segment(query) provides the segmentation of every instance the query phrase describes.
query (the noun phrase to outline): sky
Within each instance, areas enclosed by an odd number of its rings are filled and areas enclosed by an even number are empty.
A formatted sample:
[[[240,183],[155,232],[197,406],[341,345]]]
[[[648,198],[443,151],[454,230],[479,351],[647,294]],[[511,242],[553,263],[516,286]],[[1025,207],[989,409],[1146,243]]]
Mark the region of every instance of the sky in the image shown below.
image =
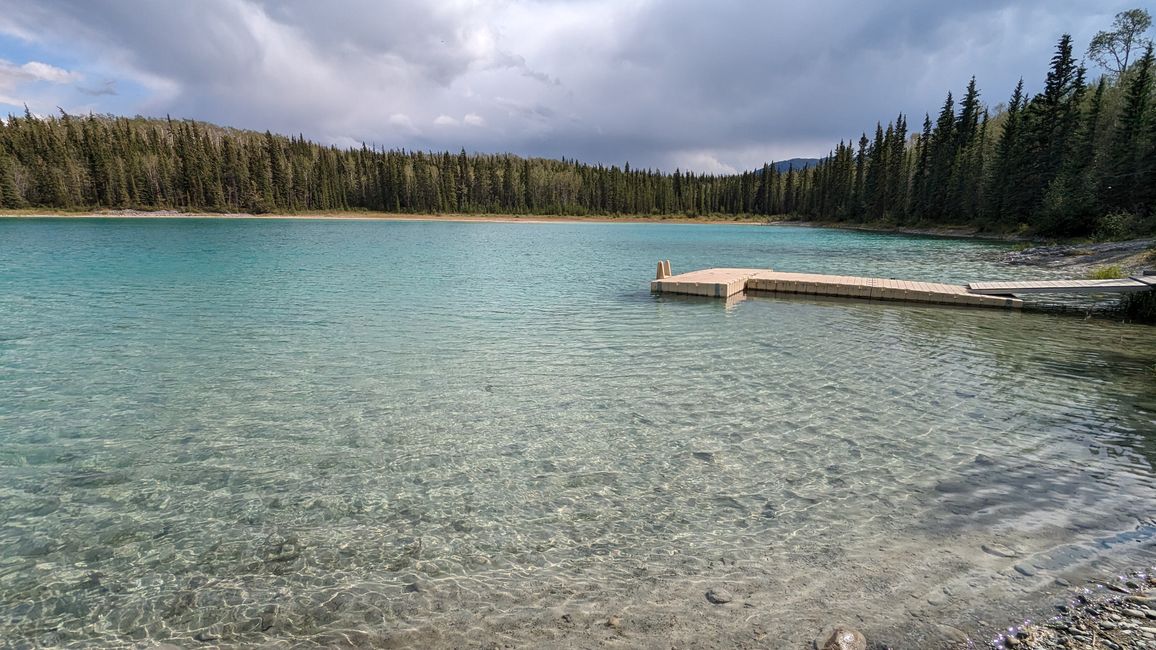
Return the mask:
[[[103,113],[198,119],[228,126],[307,137],[326,144],[576,158],[585,162],[719,173],[755,168],[768,161],[825,155],[833,146],[906,112],[911,128],[918,128],[925,112],[936,113],[949,89],[958,95],[973,74],[989,107],[1006,101],[1020,76],[1031,93],[1040,90],[1058,37],[1070,32],[1081,56],[1094,33],[1109,28],[1115,12],[1146,4],[1131,0],[955,0],[803,0],[213,0],[0,0],[0,113]]]

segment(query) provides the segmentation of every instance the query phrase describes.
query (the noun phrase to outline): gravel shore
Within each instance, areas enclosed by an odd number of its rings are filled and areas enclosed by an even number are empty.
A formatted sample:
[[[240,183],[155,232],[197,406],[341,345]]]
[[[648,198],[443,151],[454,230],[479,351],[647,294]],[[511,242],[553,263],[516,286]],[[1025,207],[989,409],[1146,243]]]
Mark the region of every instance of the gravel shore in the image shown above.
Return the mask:
[[[1156,650],[1156,572],[1138,572],[1106,585],[1097,585],[1075,592],[1068,602],[1057,605],[1057,614],[1048,621],[1027,623],[1009,628],[993,640],[990,647],[1001,650]]]

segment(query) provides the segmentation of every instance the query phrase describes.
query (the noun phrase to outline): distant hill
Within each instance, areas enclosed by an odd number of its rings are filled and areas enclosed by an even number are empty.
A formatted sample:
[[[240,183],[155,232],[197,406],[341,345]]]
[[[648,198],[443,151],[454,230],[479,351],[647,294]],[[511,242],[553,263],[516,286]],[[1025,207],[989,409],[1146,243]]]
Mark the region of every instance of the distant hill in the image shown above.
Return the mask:
[[[817,158],[794,158],[783,161],[779,161],[772,164],[776,171],[780,173],[786,173],[792,166],[795,171],[803,170],[817,165],[821,159]]]

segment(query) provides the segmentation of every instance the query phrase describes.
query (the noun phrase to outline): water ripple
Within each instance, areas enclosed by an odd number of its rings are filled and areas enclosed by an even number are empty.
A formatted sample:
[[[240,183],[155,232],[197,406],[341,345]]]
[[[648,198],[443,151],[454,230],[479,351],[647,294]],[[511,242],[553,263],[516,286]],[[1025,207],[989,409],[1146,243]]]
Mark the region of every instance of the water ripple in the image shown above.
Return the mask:
[[[5,266],[0,283],[0,636],[18,646],[132,646],[145,640],[244,646],[272,640],[299,647],[379,645],[593,645],[610,639],[629,646],[712,638],[727,646],[749,641],[753,624],[786,646],[802,644],[833,618],[862,621],[869,635],[898,648],[924,648],[939,621],[978,633],[977,621],[1045,602],[1054,578],[1093,574],[1153,559],[1156,343],[1147,329],[1075,318],[791,297],[757,297],[735,304],[649,296],[645,283],[654,259],[672,258],[677,268],[728,265],[959,281],[1010,278],[1032,271],[996,265],[997,245],[804,229],[703,226],[167,221],[123,223],[0,221]],[[752,607],[714,607],[701,594],[720,583]],[[631,622],[620,637],[603,624],[611,613]],[[982,551],[993,542],[1016,550],[1014,560]],[[1016,563],[1038,568],[1032,578],[1012,569]]]

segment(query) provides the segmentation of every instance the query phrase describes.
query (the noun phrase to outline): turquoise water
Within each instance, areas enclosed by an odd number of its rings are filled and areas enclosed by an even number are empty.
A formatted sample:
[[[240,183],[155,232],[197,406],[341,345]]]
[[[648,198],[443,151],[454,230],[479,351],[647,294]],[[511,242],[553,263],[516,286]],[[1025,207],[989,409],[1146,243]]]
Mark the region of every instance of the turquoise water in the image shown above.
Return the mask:
[[[647,284],[658,258],[671,259],[676,272],[717,265],[959,282],[1038,277],[1042,271],[1003,265],[1000,244],[783,227],[632,224],[535,224],[278,220],[0,219],[0,639],[12,646],[132,647],[153,639],[185,646],[576,646],[663,647],[712,643],[801,647],[830,622],[850,622],[893,648],[936,648],[948,624],[977,638],[1048,606],[1059,577],[1075,581],[1156,562],[1156,336],[1151,328],[1064,316],[787,297],[758,297],[735,303],[651,296]],[[734,601],[716,606],[702,597],[711,588],[729,590]]]

